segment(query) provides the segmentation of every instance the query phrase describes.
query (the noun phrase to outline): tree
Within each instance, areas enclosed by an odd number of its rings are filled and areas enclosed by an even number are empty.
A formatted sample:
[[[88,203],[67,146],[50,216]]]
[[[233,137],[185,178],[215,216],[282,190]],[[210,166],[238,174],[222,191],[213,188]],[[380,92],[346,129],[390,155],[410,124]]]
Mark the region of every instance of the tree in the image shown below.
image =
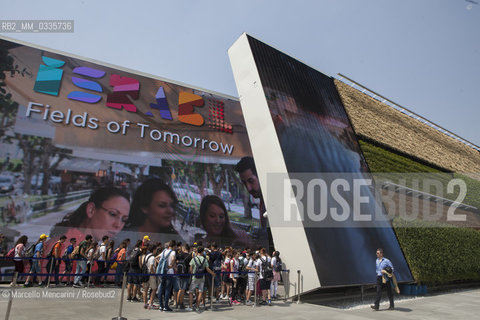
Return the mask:
[[[69,157],[70,150],[56,147],[49,138],[16,134],[15,137],[23,153],[23,163],[22,165],[24,180],[23,192],[27,194],[31,193],[32,186],[31,184],[32,178],[41,172],[43,176],[41,184],[41,194],[48,194],[50,181],[51,177],[61,161]]]
[[[10,138],[7,134],[8,129],[13,126],[18,108],[18,103],[12,100],[12,94],[7,91],[5,81],[8,73],[11,78],[17,74],[23,76],[27,75],[31,77],[32,73],[25,68],[21,71],[18,65],[14,65],[14,58],[11,56],[6,48],[0,47],[0,142],[10,142]]]
[[[182,170],[187,176],[187,182],[192,182],[198,188],[201,198],[207,195],[207,181],[205,176],[206,172],[206,163],[188,162],[175,162],[174,167],[178,170]]]
[[[237,186],[237,190],[241,190],[242,201],[244,206],[244,217],[248,219],[252,219],[252,212],[250,204],[250,196],[236,173],[231,165],[215,164],[209,164],[193,162],[167,161],[166,165],[174,167],[177,174],[177,176],[186,176],[185,182],[192,183],[197,186],[201,197],[202,198],[208,194],[207,189],[207,181],[209,182],[214,194],[222,198],[221,192],[227,182],[226,177],[227,173],[230,180],[230,185],[234,184]]]
[[[44,195],[48,194],[50,183],[51,178],[54,172],[62,160],[70,158],[69,156],[70,150],[56,147],[52,142],[51,139],[44,138],[41,144],[41,148],[42,152],[40,155],[40,162],[43,174],[43,178],[41,188],[41,194]]]
[[[211,165],[207,165],[206,167],[207,177],[213,190],[213,192],[216,196],[221,197],[221,192],[226,180],[226,176],[225,173],[227,169],[226,169],[225,165],[219,164],[215,164]]]
[[[31,183],[32,177],[38,173],[39,167],[38,165],[39,161],[40,151],[40,147],[43,139],[45,138],[33,136],[26,136],[17,134],[16,137],[18,141],[18,145],[23,152],[23,165],[22,165],[24,181],[23,190],[24,193],[29,194],[31,191]]]
[[[67,150],[61,149],[54,146],[51,139],[47,138],[17,134],[9,131],[14,125],[19,104],[12,100],[12,94],[6,91],[7,85],[5,81],[7,76],[14,77],[15,75],[28,76],[32,77],[32,73],[25,68],[21,70],[5,47],[0,47],[0,143],[17,143],[19,148],[23,151],[23,163],[22,168],[25,180],[23,190],[26,194],[31,192],[31,179],[41,170],[43,173],[43,177],[41,190],[42,194],[48,193],[49,182],[53,172],[61,161],[67,157]]]

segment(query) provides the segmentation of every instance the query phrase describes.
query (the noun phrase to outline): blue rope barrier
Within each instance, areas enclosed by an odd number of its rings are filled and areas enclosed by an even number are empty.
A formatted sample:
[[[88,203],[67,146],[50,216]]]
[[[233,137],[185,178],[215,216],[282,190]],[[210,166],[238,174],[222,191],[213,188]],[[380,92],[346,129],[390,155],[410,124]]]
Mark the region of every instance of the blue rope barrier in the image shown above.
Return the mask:
[[[97,261],[103,262],[107,262],[114,263],[114,262],[121,263],[129,261],[127,260],[108,260],[90,259],[90,260],[86,258],[62,258],[42,257],[8,257],[2,256],[4,257],[0,257],[0,260],[15,260],[13,259],[19,260],[17,259],[26,260],[51,260],[53,259],[59,261],[94,261],[99,262]]]
[[[97,262],[100,262],[109,264],[118,263],[122,264],[130,260],[103,260],[93,259],[89,260],[84,258],[76,258],[72,259],[68,258],[38,257],[0,257],[0,260],[12,260],[16,259],[29,260],[46,260],[55,262],[60,264],[62,260],[65,263],[76,261],[84,261],[92,263]],[[62,273],[19,273],[19,276],[33,276],[31,275],[50,277],[70,277],[74,276],[89,277],[94,277],[113,276],[122,275],[123,273],[114,272],[116,273],[90,273],[84,274],[68,273],[70,274]],[[126,272],[127,276],[131,276],[148,277],[152,276],[161,277],[183,277],[200,276],[211,275],[210,273],[180,274],[168,274],[146,273],[148,274],[140,273],[130,273]],[[256,272],[252,271],[214,271],[215,275],[236,274],[252,274]],[[15,275],[12,273],[6,273],[4,274],[0,273],[0,276],[5,276],[7,277]],[[291,272],[287,269],[279,272]]]
[[[18,276],[30,276],[34,275],[39,276],[48,276],[52,277],[56,276],[60,277],[71,276],[99,277],[106,276],[122,275],[124,273],[79,273],[81,274],[73,273],[19,273]],[[184,277],[197,276],[212,275],[207,272],[206,273],[182,274],[169,274],[147,273],[133,273],[127,272],[126,275],[129,276],[139,276],[143,277],[143,276],[172,277]],[[245,271],[231,272],[223,271],[221,272],[213,272],[216,274],[254,274],[254,271]],[[0,273],[0,276],[13,276],[15,273]],[[282,270],[282,272],[288,272],[291,270]]]

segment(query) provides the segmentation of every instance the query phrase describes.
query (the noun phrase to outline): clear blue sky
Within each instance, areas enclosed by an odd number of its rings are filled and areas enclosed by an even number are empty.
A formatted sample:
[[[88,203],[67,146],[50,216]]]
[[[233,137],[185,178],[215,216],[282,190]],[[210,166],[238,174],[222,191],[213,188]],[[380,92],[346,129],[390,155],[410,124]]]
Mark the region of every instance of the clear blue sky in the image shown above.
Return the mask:
[[[4,33],[5,36],[156,75],[218,92],[238,96],[226,51],[242,33],[246,32],[328,75],[333,76],[340,72],[480,146],[480,6],[461,0],[279,0],[197,0],[103,1],[83,0],[68,1],[0,0],[0,19],[74,19],[76,32],[61,34],[20,34]]]

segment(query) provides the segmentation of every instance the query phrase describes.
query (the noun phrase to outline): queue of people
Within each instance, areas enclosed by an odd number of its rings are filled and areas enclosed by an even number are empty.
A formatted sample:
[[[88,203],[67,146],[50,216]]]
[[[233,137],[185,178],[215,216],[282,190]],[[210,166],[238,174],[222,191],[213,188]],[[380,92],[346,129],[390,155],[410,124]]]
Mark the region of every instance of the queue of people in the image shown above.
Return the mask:
[[[253,304],[252,297],[257,285],[259,289],[262,305],[271,305],[271,301],[278,298],[277,290],[283,265],[278,250],[270,256],[265,248],[254,250],[246,248],[242,249],[235,249],[231,247],[219,248],[215,242],[204,247],[200,241],[192,246],[171,240],[167,244],[155,243],[142,244],[138,241],[128,260],[130,276],[128,278],[127,301],[143,303],[145,309],[157,309],[163,311],[172,311],[171,304],[173,308],[187,311],[200,310],[205,307],[208,297],[213,297],[216,301],[227,300],[232,305],[238,305],[243,303],[249,305]],[[157,298],[159,305],[153,304]],[[146,272],[151,275],[145,277]]]
[[[192,246],[171,240],[164,245],[160,243],[147,243],[138,241],[128,258],[128,271],[133,274],[128,276],[127,301],[136,302],[143,302],[145,309],[157,309],[163,311],[172,311],[171,304],[174,308],[189,311],[205,308],[206,298],[212,296],[216,301],[227,300],[232,305],[237,305],[243,303],[249,305],[253,303],[251,299],[256,286],[255,279],[258,279],[258,286],[262,298],[260,304],[271,305],[271,300],[278,298],[277,290],[283,265],[278,250],[271,257],[264,248],[254,251],[250,249],[236,249],[229,247],[222,249],[214,242],[204,247],[200,241]],[[157,298],[159,305],[153,304]]]
[[[137,241],[133,249],[128,251],[130,239],[124,239],[116,249],[108,236],[103,236],[99,243],[89,234],[78,245],[76,238],[69,238],[69,245],[65,244],[67,238],[63,234],[46,255],[44,251],[44,244],[48,236],[43,233],[33,247],[33,254],[24,287],[33,286],[33,280],[36,276],[39,287],[48,282],[48,278],[54,279],[56,286],[72,285],[76,288],[85,287],[87,278],[92,278],[88,281],[93,286],[102,287],[110,283],[120,286],[124,273],[127,273],[127,301],[136,302],[143,302],[145,309],[156,309],[164,311],[172,311],[171,304],[175,308],[187,311],[204,308],[207,297],[213,297],[217,300],[227,300],[232,305],[244,303],[248,305],[253,303],[251,299],[257,285],[254,280],[258,278],[258,287],[261,293],[261,304],[271,305],[271,300],[278,298],[277,291],[282,265],[279,252],[275,251],[270,257],[265,248],[254,250],[248,248],[236,249],[231,247],[219,248],[215,242],[209,244],[205,248],[200,241],[191,245],[179,243],[173,240],[165,244],[151,242],[148,235]],[[15,271],[22,273],[26,271],[24,262],[31,247],[26,249],[27,238],[24,234],[17,241],[14,250]],[[60,265],[64,264],[64,271],[60,272]],[[49,272],[49,276],[36,275]],[[153,303],[158,299],[158,306]]]
[[[157,292],[153,289],[150,294],[150,300],[147,301],[148,289],[144,289],[144,308],[156,309],[152,303],[155,292],[158,296],[160,309],[164,311],[172,311],[167,303],[168,297],[172,297],[172,302],[175,308],[191,311],[198,309],[205,308],[206,297],[212,297],[217,300],[227,300],[232,305],[238,305],[243,303],[249,305],[253,303],[251,299],[256,288],[255,279],[258,279],[259,293],[261,290],[261,305],[271,305],[271,300],[278,298],[277,290],[283,265],[278,250],[273,253],[273,260],[264,247],[256,251],[249,249],[236,249],[229,247],[222,249],[214,242],[203,248],[202,243],[195,243],[192,248],[187,244],[180,245],[170,241],[167,249],[162,250],[161,246],[154,249],[152,255],[158,257],[152,260],[152,265],[157,264],[157,275],[161,270],[162,263],[166,258],[167,272],[175,276],[171,277],[162,277],[162,281],[166,282],[166,291],[159,284]],[[184,305],[185,295],[188,291],[188,306]],[[148,287],[152,287],[152,277],[150,277]],[[170,278],[171,284],[166,281]]]

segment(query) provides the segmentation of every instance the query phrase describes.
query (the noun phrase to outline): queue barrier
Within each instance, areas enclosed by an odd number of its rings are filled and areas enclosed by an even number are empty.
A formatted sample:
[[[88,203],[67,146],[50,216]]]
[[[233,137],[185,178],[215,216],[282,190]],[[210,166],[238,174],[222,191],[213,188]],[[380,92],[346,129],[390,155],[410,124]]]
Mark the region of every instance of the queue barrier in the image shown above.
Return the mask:
[[[14,258],[10,257],[0,257],[0,260],[12,260],[16,259],[29,260],[39,260],[66,261],[79,261],[96,262],[115,263],[113,262],[121,263],[125,263],[130,260],[105,260],[93,259],[71,258],[58,258],[36,257],[18,257]],[[209,273],[205,273],[197,274],[174,274],[142,273],[127,273],[127,275],[140,276],[186,276],[209,275]],[[227,271],[215,272],[213,273],[220,274],[243,274],[254,273],[254,271],[245,271],[225,272]],[[57,274],[49,272],[51,273],[36,273],[36,275],[45,276],[54,276]],[[62,274],[62,276],[69,276],[80,275],[73,272],[73,274]],[[4,274],[0,273],[0,276],[13,276],[13,273]],[[101,275],[114,275],[117,273],[103,273]],[[93,274],[85,274],[85,276],[94,276],[99,274],[95,273]],[[31,273],[19,273],[19,275],[28,275]],[[280,272],[291,272],[287,269]]]
[[[112,262],[126,262],[129,260],[103,260],[95,259],[75,258],[66,258],[60,257],[62,258],[44,257],[8,257],[2,256],[1,258],[0,256],[0,260],[12,260],[16,259],[27,260],[50,260],[52,259],[62,261],[79,261],[77,260],[86,261],[91,261]]]

